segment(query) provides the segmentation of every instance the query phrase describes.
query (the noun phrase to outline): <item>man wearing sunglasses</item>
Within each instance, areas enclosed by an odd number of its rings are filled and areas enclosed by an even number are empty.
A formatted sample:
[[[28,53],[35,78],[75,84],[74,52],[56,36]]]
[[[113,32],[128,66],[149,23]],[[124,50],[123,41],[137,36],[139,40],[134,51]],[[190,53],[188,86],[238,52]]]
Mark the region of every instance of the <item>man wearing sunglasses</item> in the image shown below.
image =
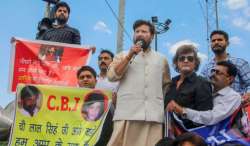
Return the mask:
[[[200,61],[197,54],[196,47],[192,45],[183,45],[179,47],[178,47],[175,55],[173,59],[174,69],[180,74],[172,78],[172,82],[170,86],[170,89],[165,96],[165,106],[171,113],[173,110],[172,103],[176,103],[182,106],[201,111],[211,110],[213,106],[212,102],[212,88],[209,82],[204,78],[200,76],[196,75],[196,70],[197,71],[199,67]],[[182,117],[179,117],[187,128],[192,128],[200,126],[200,124],[191,121],[187,119],[183,119]]]
[[[173,101],[171,101],[171,106],[168,107],[168,110],[176,113],[187,119],[188,119],[196,123],[208,125],[213,125],[227,118],[231,115],[240,107],[241,103],[241,98],[240,94],[233,90],[230,86],[233,82],[237,73],[237,68],[231,63],[227,61],[221,61],[223,62],[218,62],[214,69],[212,70],[211,77],[211,82],[214,86],[213,95],[214,95],[213,102],[213,109],[205,111],[202,111],[189,108],[185,107],[182,106]]]
[[[228,47],[229,43],[229,38],[227,33],[221,30],[216,30],[212,32],[210,36],[211,44],[212,51],[213,51],[215,56],[209,63],[205,65],[201,72],[201,75],[207,78],[208,80],[211,75],[211,71],[215,66],[217,62],[224,61],[229,61],[235,65],[237,69],[237,73],[235,79],[231,85],[231,86],[234,90],[242,95],[245,100],[246,101],[250,101],[250,66],[248,62],[240,58],[236,58],[231,56],[226,52],[226,48]]]

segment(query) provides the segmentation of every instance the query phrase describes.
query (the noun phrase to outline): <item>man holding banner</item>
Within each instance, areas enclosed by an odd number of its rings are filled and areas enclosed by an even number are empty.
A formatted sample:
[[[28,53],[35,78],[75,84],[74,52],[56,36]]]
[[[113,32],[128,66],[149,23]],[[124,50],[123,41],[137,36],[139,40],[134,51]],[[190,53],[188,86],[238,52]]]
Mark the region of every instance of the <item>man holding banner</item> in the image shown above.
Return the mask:
[[[227,134],[227,132],[230,131],[230,128],[233,123],[231,123],[235,117],[241,104],[241,98],[240,94],[233,90],[230,86],[234,80],[237,73],[236,67],[231,63],[227,61],[218,62],[212,72],[211,81],[214,86],[214,94],[213,105],[214,105],[212,110],[204,111],[198,111],[193,109],[182,107],[174,101],[170,102],[167,107],[168,111],[173,112],[176,114],[180,115],[185,118],[197,123],[206,125],[206,126],[194,129],[188,129],[182,125],[180,119],[176,119],[177,116],[174,116],[178,124],[179,125],[186,130],[195,132],[202,135],[206,140],[210,144],[220,145],[226,142],[233,141],[238,141],[243,143],[247,143],[237,137]]]
[[[94,89],[96,85],[97,81],[96,79],[97,75],[95,71],[92,67],[88,66],[83,66],[77,71],[78,86],[84,88],[90,88]],[[113,114],[109,108],[109,110],[105,120],[103,126],[101,134],[99,139],[95,145],[96,146],[106,146],[111,136],[113,129],[113,121],[112,123]],[[102,103],[98,102],[93,102],[88,106],[92,106],[91,109],[91,113],[97,117],[93,118],[88,118],[90,114],[90,109],[88,110],[89,112],[87,112],[87,110],[86,108],[83,115],[86,119],[91,120],[95,120],[98,118],[97,112],[97,108],[101,107]],[[89,98],[85,100],[88,101],[93,101],[93,99],[91,98]],[[99,99],[103,98],[98,96],[101,96],[99,95],[96,96],[92,98],[95,98],[99,97],[98,100]],[[101,109],[98,109],[99,112],[98,113],[100,113]],[[94,112],[94,105],[96,110]],[[99,87],[100,89],[102,88],[100,87]],[[96,105],[99,104],[101,105]],[[100,107],[97,107],[98,106]]]

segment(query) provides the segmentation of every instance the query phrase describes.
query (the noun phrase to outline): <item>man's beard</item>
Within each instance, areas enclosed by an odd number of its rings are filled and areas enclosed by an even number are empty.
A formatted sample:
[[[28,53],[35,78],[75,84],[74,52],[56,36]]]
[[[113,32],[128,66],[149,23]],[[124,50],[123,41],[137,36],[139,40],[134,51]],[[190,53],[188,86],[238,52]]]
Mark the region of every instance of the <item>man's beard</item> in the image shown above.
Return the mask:
[[[224,53],[226,49],[226,47],[220,46],[218,45],[214,47],[213,46],[212,51],[217,55],[219,55]]]
[[[63,25],[67,23],[68,18],[67,18],[62,14],[60,15],[56,18],[56,22],[60,25]]]

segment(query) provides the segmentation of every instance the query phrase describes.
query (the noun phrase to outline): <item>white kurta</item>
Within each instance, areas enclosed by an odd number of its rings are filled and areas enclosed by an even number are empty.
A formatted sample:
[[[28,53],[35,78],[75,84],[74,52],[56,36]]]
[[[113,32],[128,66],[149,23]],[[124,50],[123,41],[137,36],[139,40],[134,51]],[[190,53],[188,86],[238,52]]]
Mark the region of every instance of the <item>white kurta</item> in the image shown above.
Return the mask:
[[[119,77],[115,74],[114,68],[126,55],[126,53],[121,53],[116,56],[111,64],[108,72],[108,76],[109,80],[114,81],[120,80],[119,88],[117,94],[117,99],[116,108],[114,116],[114,120],[131,120],[150,121],[155,122],[162,123],[164,118],[164,101],[163,99],[165,87],[170,84],[169,66],[165,57],[159,53],[154,51],[155,50],[151,50],[145,53],[141,52],[129,63],[127,68],[123,75]]]

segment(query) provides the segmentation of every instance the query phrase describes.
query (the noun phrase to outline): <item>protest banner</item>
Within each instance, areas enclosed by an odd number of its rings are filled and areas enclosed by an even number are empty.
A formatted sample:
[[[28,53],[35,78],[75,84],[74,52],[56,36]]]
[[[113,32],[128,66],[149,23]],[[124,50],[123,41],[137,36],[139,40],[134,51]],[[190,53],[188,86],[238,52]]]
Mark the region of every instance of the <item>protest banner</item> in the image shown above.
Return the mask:
[[[31,85],[19,84],[17,88],[16,97],[16,110],[14,124],[12,128],[11,136],[9,145],[22,146],[60,146],[64,145],[71,146],[93,146],[99,138],[105,118],[109,109],[110,101],[112,93],[108,91],[104,91],[84,88],[77,88],[56,86],[42,85]]]
[[[172,127],[174,127],[174,131],[177,136],[180,135],[185,132],[192,132],[197,134],[203,137],[208,145],[209,146],[221,146],[227,143],[234,143],[241,144],[246,146],[250,146],[250,137],[244,134],[240,127],[238,127],[237,121],[240,120],[237,116],[241,110],[240,107],[238,110],[234,112],[235,113],[225,119],[213,125],[203,125],[199,127],[193,128],[186,128],[182,120],[174,113],[170,114],[172,115]]]
[[[77,82],[76,73],[79,68],[84,65],[88,64],[89,60],[91,56],[91,49],[83,46],[53,42],[41,41],[33,41],[21,39],[14,38],[12,42],[13,49],[11,66],[10,75],[10,90],[15,93],[16,87],[18,83],[39,84],[51,85],[72,86],[77,86]]]

